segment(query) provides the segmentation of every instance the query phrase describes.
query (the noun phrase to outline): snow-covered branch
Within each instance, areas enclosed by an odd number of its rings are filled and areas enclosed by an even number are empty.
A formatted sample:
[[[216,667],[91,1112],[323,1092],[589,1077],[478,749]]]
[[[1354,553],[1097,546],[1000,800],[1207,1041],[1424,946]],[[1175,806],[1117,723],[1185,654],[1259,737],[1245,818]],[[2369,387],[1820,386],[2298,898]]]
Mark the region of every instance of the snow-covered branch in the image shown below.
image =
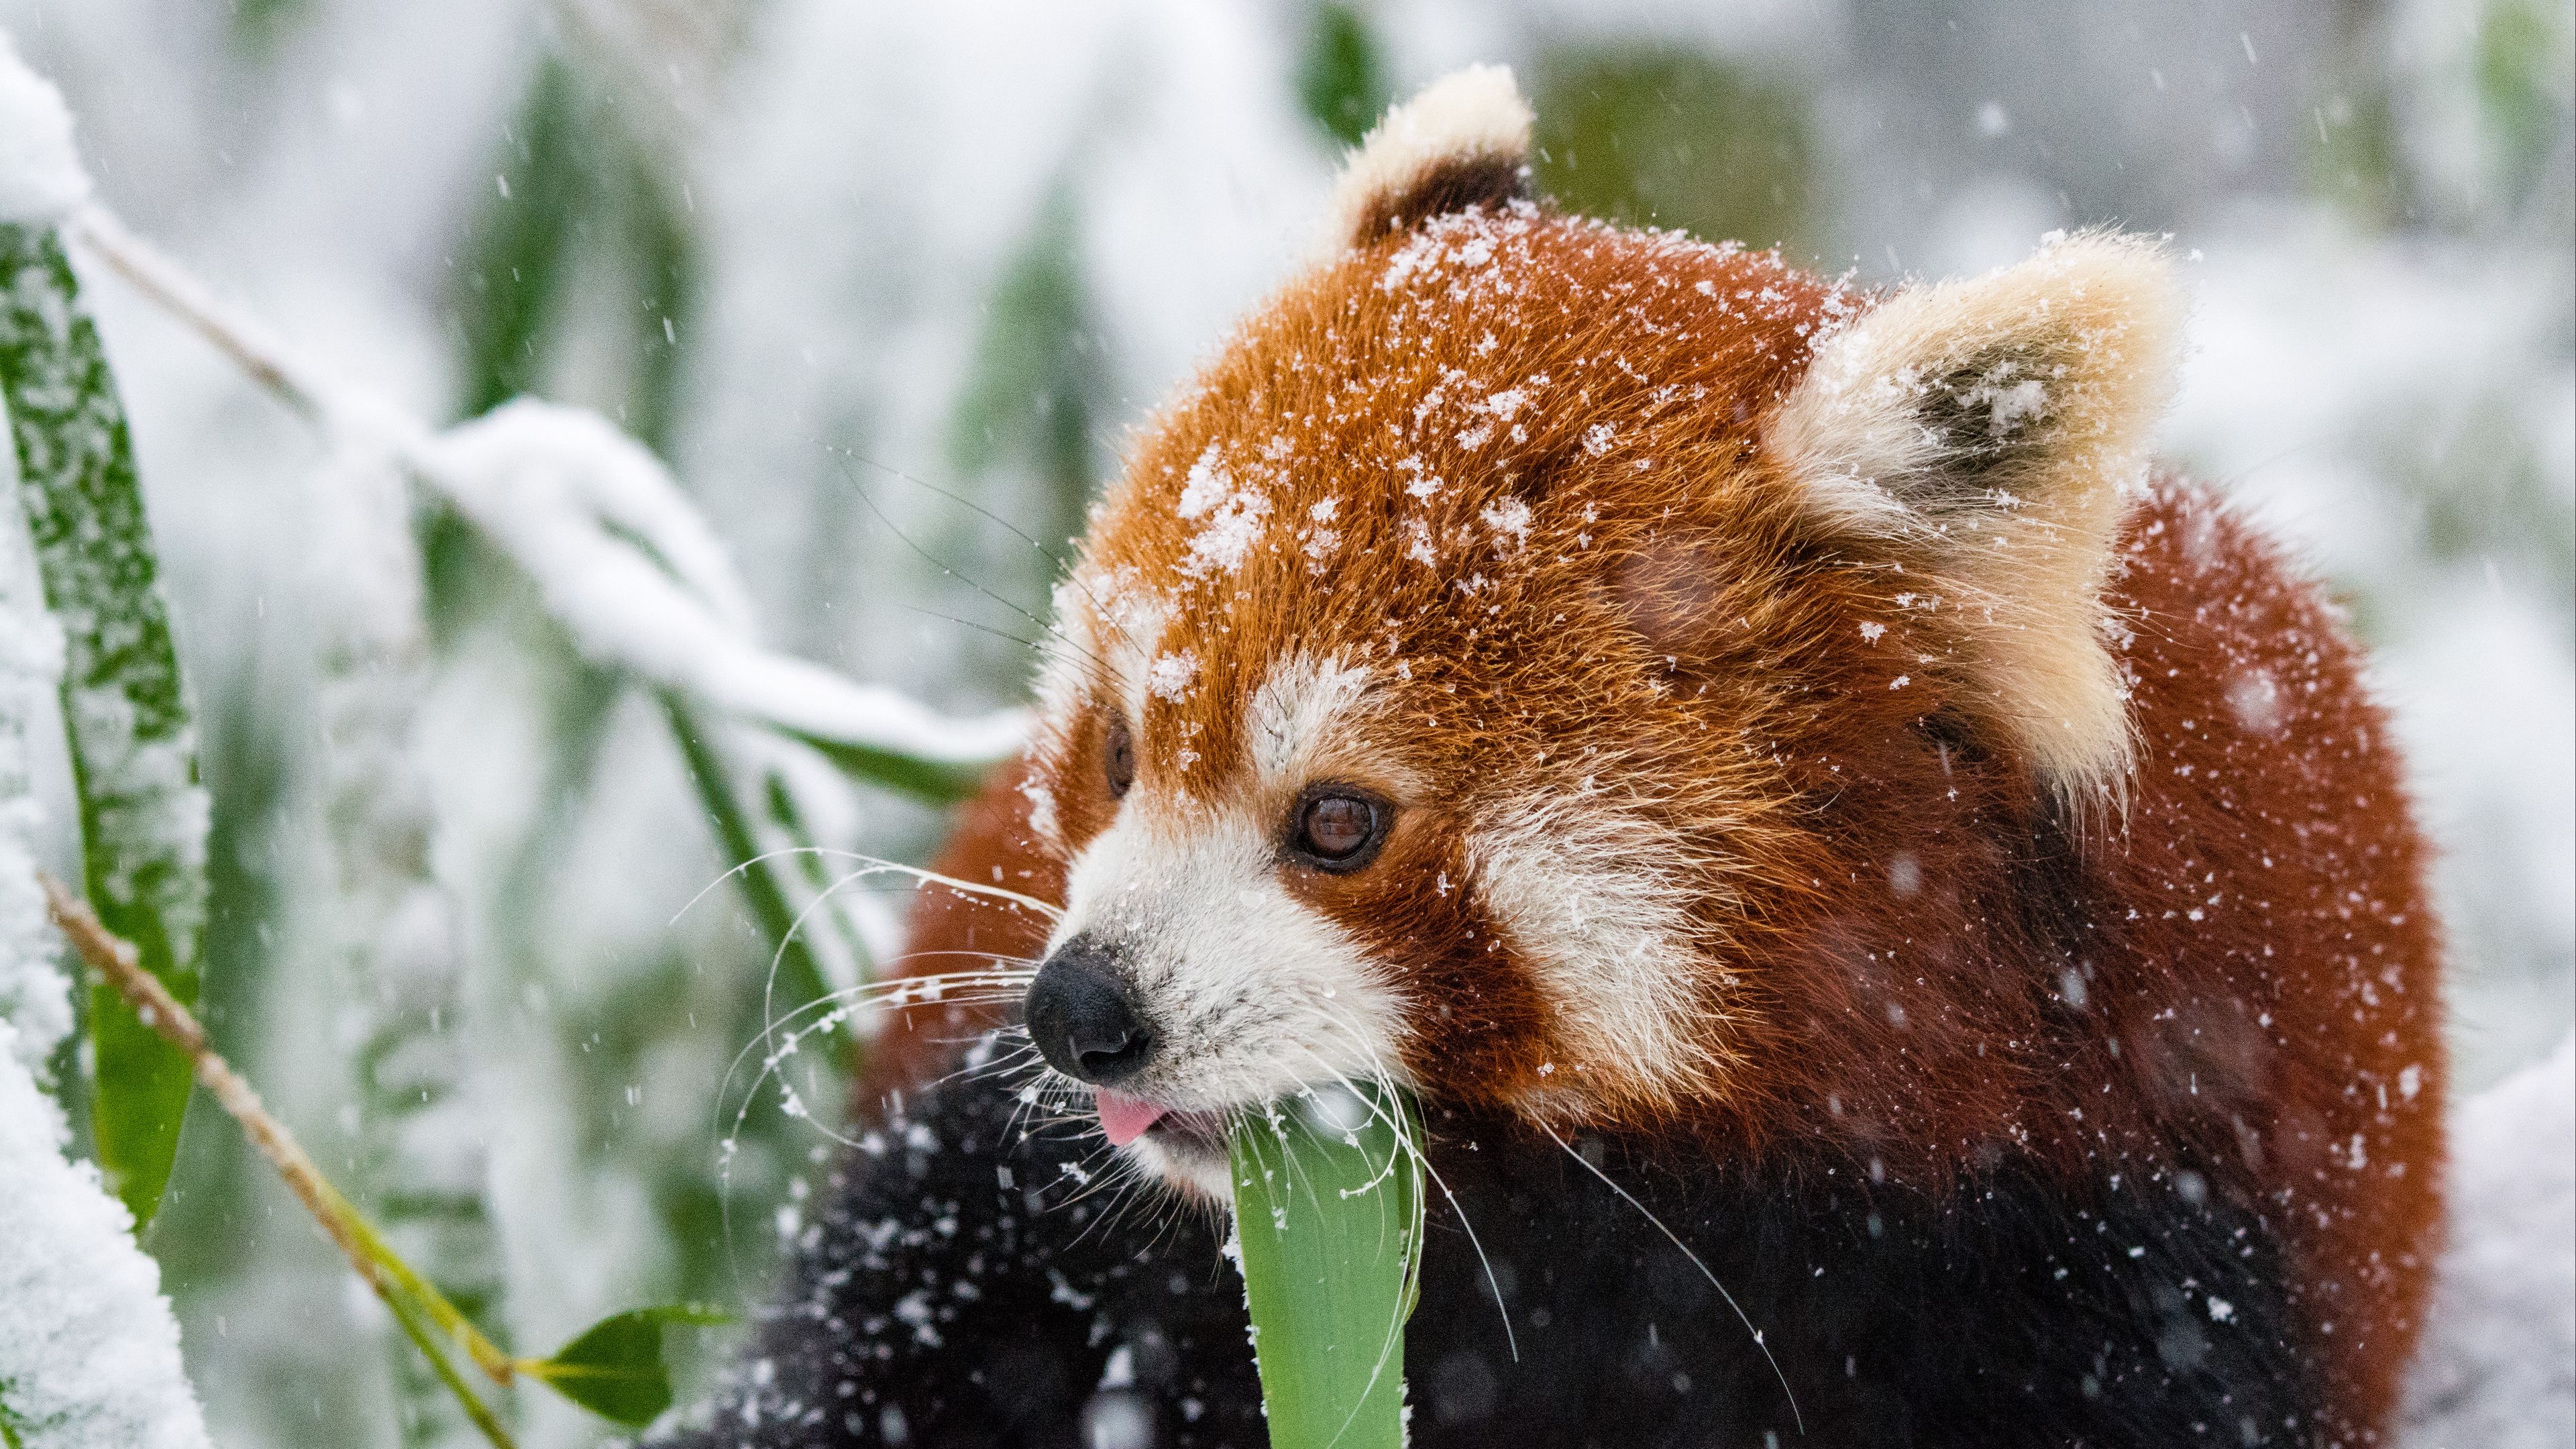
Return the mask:
[[[590,657],[738,716],[827,744],[894,754],[943,765],[973,766],[999,760],[1016,749],[1026,725],[1018,710],[965,719],[945,718],[896,691],[858,684],[812,663],[767,649],[755,637],[748,598],[720,543],[657,458],[591,412],[523,399],[444,433],[304,357],[131,233],[105,209],[90,204],[75,211],[66,229],[77,243],[235,361],[259,385],[345,442],[382,447],[512,557],[535,580],[548,609]]]
[[[71,894],[50,878],[41,878],[51,918],[89,966],[165,1039],[188,1056],[195,1079],[235,1122],[366,1283],[398,1317],[427,1310],[438,1329],[452,1335],[474,1362],[498,1383],[509,1383],[517,1365],[385,1245],[380,1236],[323,1174],[293,1134],[269,1112],[254,1088],[212,1047],[198,1019],[141,966],[134,946],[107,931],[87,902]],[[479,1402],[460,1388],[458,1397],[492,1443],[506,1447],[511,1440]]]

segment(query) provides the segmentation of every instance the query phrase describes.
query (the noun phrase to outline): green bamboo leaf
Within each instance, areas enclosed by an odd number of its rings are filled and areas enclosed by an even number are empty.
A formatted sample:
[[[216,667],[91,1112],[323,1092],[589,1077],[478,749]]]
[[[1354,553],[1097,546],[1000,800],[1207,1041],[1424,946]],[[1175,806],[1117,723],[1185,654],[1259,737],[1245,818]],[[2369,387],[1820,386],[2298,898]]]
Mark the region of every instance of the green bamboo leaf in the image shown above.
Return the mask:
[[[478,416],[520,394],[542,393],[559,311],[579,255],[580,229],[594,208],[596,186],[589,169],[576,73],[563,57],[551,53],[541,60],[509,133],[509,145],[475,222],[454,302],[464,345],[465,416]]]
[[[173,646],[125,414],[97,332],[79,303],[77,285],[60,241],[52,231],[0,225],[0,394],[10,418],[25,509],[49,606],[63,624],[66,648],[62,693],[83,834],[86,892],[109,930],[138,946],[144,966],[184,1005],[198,999],[200,937],[206,914],[206,799],[199,785],[193,722]],[[95,1063],[90,1115],[99,1163],[141,1230],[156,1209],[171,1167],[190,1090],[189,1060],[154,1033],[112,990],[93,990],[88,1020]]]
[[[663,1355],[663,1328],[673,1324],[711,1325],[730,1322],[730,1315],[706,1305],[683,1303],[637,1309],[614,1315],[590,1327],[547,1360],[520,1361],[518,1371],[543,1380],[571,1401],[617,1423],[633,1427],[646,1426],[673,1402],[673,1393]]]
[[[664,692],[662,703],[692,782],[716,832],[723,855],[734,867],[735,878],[777,962],[775,1011],[788,1012],[826,995],[830,988],[808,942],[796,929],[796,913],[779,878],[779,860],[766,858],[751,817],[733,782],[731,769],[692,706],[676,692]]]
[[[1392,97],[1379,44],[1357,6],[1335,0],[1316,7],[1296,73],[1299,97],[1310,119],[1342,146],[1357,146],[1387,109]]]
[[[788,776],[774,765],[765,772],[760,789],[769,823],[790,842],[793,853],[781,860],[803,884],[813,919],[809,929],[823,934],[837,953],[833,969],[824,971],[825,984],[840,990],[860,985],[873,977],[873,957],[840,889],[850,861],[826,854],[805,819]],[[817,953],[818,968],[826,964],[822,955]]]
[[[937,804],[954,804],[974,797],[1001,759],[958,762],[937,760],[792,729],[781,729],[784,733],[813,748],[853,777]]]
[[[1238,1242],[1272,1449],[1401,1449],[1403,1442],[1403,1329],[1416,1295],[1424,1203],[1417,1128],[1401,1096],[1372,1089],[1365,1096],[1336,1087],[1312,1090],[1242,1122],[1231,1136]]]

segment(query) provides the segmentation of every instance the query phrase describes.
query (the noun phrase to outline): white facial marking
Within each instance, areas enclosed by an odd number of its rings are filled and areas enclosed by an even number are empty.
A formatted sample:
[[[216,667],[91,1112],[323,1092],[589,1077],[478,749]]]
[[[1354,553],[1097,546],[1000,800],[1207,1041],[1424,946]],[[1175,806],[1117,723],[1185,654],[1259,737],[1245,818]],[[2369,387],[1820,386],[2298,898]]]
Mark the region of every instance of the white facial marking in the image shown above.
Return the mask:
[[[1077,716],[1090,681],[1104,664],[1110,672],[1112,696],[1120,701],[1132,726],[1141,719],[1157,649],[1168,623],[1168,604],[1139,583],[1133,568],[1106,570],[1084,566],[1054,590],[1055,627],[1044,641],[1035,691],[1039,718],[1060,729]],[[1030,805],[1030,827],[1042,839],[1062,844],[1056,800],[1034,772],[1021,788]]]
[[[1294,899],[1282,884],[1271,822],[1243,810],[1223,810],[1138,794],[1071,865],[1066,911],[1051,947],[1084,932],[1112,947],[1139,1007],[1161,1037],[1161,1048],[1138,1080],[1121,1089],[1177,1110],[1219,1110],[1259,1103],[1315,1081],[1393,1073],[1402,1013],[1396,994],[1374,971],[1358,944],[1333,923]]]
[[[1554,1001],[1559,1032],[1573,1053],[1624,1079],[1643,1078],[1678,1094],[1704,1082],[1715,1063],[1688,1030],[1696,1012],[1692,989],[1705,970],[1687,942],[1686,892],[1652,867],[1660,845],[1649,827],[1579,801],[1557,799],[1513,814],[1473,835],[1468,845],[1484,898]]]
[[[1278,831],[1298,788],[1352,762],[1353,726],[1370,711],[1367,670],[1300,655],[1274,666],[1250,701],[1242,723],[1250,799],[1212,806],[1140,788],[1070,865],[1066,909],[1050,948],[1085,932],[1112,946],[1139,1006],[1163,1040],[1154,1061],[1123,1090],[1181,1112],[1247,1107],[1335,1077],[1403,1079],[1397,1051],[1404,1020],[1402,1003],[1352,937],[1290,894],[1282,881]],[[1092,625],[1084,644],[1108,659],[1134,720],[1158,697],[1157,660],[1165,615],[1155,610],[1152,634],[1111,641]],[[1220,1200],[1231,1194],[1223,1159],[1179,1150],[1149,1135],[1125,1149],[1146,1172]],[[1402,778],[1379,763],[1369,773],[1393,785]]]
[[[1342,666],[1338,658],[1317,659],[1298,654],[1276,664],[1252,697],[1245,740],[1261,786],[1272,789],[1300,787],[1320,771],[1332,745],[1347,742],[1353,721],[1368,710],[1366,669]]]
[[[1211,1201],[1223,1203],[1232,1201],[1231,1167],[1227,1158],[1211,1153],[1171,1151],[1150,1135],[1135,1139],[1123,1150],[1152,1177],[1182,1186]]]

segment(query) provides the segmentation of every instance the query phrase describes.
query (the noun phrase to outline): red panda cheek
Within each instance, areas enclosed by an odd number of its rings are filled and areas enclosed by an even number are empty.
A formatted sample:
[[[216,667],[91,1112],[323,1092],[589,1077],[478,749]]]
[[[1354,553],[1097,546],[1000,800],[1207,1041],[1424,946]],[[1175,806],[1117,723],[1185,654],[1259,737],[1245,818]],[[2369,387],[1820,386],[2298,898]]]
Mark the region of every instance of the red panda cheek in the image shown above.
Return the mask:
[[[1702,550],[1686,542],[1649,538],[1642,546],[1618,556],[1602,592],[1608,603],[1643,640],[1651,654],[1677,659],[1700,655],[1699,636],[1711,630],[1721,580],[1729,574]]]
[[[1403,1043],[1406,1069],[1416,1083],[1439,1098],[1462,1103],[1508,1104],[1540,1084],[1551,1057],[1547,998],[1469,887],[1469,867],[1457,833],[1407,822],[1368,869],[1343,878],[1298,871],[1291,875],[1290,893],[1331,921],[1357,943],[1404,1006],[1403,1030],[1389,1034]]]

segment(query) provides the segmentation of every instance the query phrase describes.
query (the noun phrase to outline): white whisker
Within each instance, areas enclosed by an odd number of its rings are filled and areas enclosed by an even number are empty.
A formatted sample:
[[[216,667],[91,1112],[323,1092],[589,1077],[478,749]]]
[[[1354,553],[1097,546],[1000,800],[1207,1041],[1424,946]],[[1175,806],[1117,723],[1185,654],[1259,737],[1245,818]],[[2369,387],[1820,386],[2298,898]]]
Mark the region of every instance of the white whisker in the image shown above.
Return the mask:
[[[921,884],[935,884],[963,893],[996,899],[1035,912],[1050,923],[1061,918],[1062,909],[1037,898],[994,885],[979,884],[918,867],[856,852],[817,846],[793,846],[763,852],[733,866],[706,885],[676,912],[671,920],[675,923],[708,894],[734,875],[774,859],[800,854],[858,862],[864,868],[848,877],[853,879],[886,872],[909,876]]]
[[[1464,1206],[1432,1163],[1426,1150],[1399,1134],[1427,1177],[1450,1205],[1477,1256],[1506,1334],[1507,1350],[1512,1361],[1519,1362],[1516,1336],[1496,1273]],[[1362,1032],[1335,1012],[1321,1012],[1329,1024],[1348,1035],[1358,1051],[1372,1062],[1372,1074],[1380,1081],[1392,1080]]]
[[[1694,1251],[1660,1219],[1604,1171],[1584,1157],[1558,1135],[1550,1125],[1539,1121],[1539,1128],[1565,1152],[1636,1210],[1680,1251],[1715,1289],[1751,1335],[1754,1343],[1769,1363],[1787,1398],[1800,1434],[1804,1434],[1803,1418],[1792,1389],[1760,1330],[1754,1326],[1732,1295]]]

